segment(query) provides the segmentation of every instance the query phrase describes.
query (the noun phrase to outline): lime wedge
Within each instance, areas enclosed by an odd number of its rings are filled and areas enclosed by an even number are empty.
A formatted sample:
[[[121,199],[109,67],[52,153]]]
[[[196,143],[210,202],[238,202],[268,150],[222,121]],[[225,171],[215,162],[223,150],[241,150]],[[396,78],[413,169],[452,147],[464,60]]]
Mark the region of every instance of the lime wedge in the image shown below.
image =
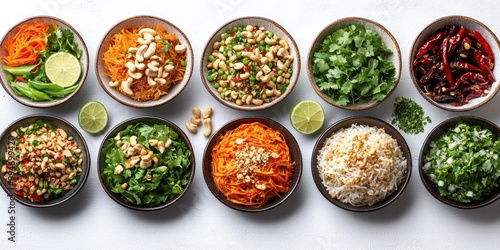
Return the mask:
[[[53,83],[58,85],[62,87],[68,87],[74,85],[79,79],[81,74],[82,68],[79,61],[76,57],[69,53],[65,52],[58,52],[49,56],[45,64],[45,72],[48,79]]]
[[[322,106],[318,102],[311,100],[303,100],[294,106],[290,114],[290,120],[293,127],[299,132],[305,134],[311,134],[315,132],[321,128],[324,122],[324,112]]]
[[[108,120],[108,115],[106,110],[104,106],[100,102],[94,101],[89,101],[83,105],[79,111],[78,116],[78,121],[81,128],[85,131],[89,133],[95,134],[100,132],[107,126]]]

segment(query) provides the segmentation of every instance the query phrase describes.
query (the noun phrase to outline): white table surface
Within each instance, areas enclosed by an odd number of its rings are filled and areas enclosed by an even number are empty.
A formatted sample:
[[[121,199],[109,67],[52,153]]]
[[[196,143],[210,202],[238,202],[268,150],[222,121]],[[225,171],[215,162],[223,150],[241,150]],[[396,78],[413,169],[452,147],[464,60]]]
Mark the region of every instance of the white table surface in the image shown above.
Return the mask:
[[[91,135],[82,131],[91,151],[92,167],[87,183],[81,192],[65,204],[48,209],[36,209],[17,204],[15,208],[16,222],[16,243],[8,241],[8,195],[0,194],[0,249],[135,249],[140,248],[163,249],[491,249],[500,245],[500,201],[476,210],[461,210],[444,205],[431,196],[423,186],[417,171],[417,159],[423,139],[432,128],[444,119],[459,115],[477,115],[499,123],[500,96],[483,107],[470,112],[454,113],[441,110],[427,103],[418,93],[409,78],[408,67],[409,51],[414,38],[428,24],[439,17],[456,14],[469,16],[483,22],[495,32],[500,32],[498,17],[499,1],[413,1],[391,0],[363,1],[259,1],[226,0],[204,1],[120,1],[18,0],[3,2],[0,30],[1,35],[21,20],[36,15],[53,15],[66,21],[76,28],[87,44],[91,59],[89,75],[83,89],[72,100],[61,106],[45,109],[28,108],[14,101],[4,90],[0,89],[1,130],[20,117],[30,114],[50,113],[66,119],[77,126],[77,113],[83,102],[97,100],[105,104],[109,112],[109,128],[130,117],[149,114],[165,117],[182,127],[194,106],[214,108],[213,124],[216,130],[232,118],[248,116],[265,116],[280,122],[290,130],[301,144],[304,166],[302,178],[297,190],[284,204],[270,211],[252,214],[240,212],[226,207],[209,192],[202,175],[202,156],[207,140],[199,133],[195,135],[186,132],[193,144],[196,158],[196,172],[194,182],[186,195],[174,205],[158,212],[138,212],[121,207],[107,196],[100,185],[96,169],[97,152],[104,135]],[[315,99],[325,108],[326,121],[323,129],[343,118],[358,115],[372,115],[390,122],[394,99],[398,96],[410,97],[422,105],[433,121],[421,135],[403,134],[410,146],[413,157],[413,171],[409,185],[400,198],[384,209],[368,213],[355,213],[343,210],[328,202],[317,189],[312,179],[310,166],[311,151],[320,133],[308,136],[302,135],[291,128],[288,116],[293,105],[303,99]],[[269,110],[249,113],[233,110],[221,105],[208,94],[202,84],[199,72],[200,55],[210,35],[225,22],[242,16],[261,16],[270,18],[281,24],[294,38],[299,46],[302,62],[299,82],[289,97]],[[195,68],[189,86],[173,101],[163,106],[144,110],[127,107],[111,99],[100,87],[94,73],[94,61],[99,42],[109,28],[122,19],[143,14],[157,16],[168,20],[183,30],[193,46],[195,57]],[[350,16],[360,16],[380,22],[396,37],[402,53],[403,71],[398,88],[385,103],[365,112],[347,111],[330,106],[315,94],[307,78],[306,60],[312,40],[322,28],[335,20]]]

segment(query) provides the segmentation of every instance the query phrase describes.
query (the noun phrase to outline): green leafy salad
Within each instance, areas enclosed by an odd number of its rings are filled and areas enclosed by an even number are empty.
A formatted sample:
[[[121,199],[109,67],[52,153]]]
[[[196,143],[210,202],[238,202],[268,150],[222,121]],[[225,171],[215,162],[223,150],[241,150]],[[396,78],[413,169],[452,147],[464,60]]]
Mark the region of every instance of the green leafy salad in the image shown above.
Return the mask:
[[[374,31],[367,29],[362,25],[353,25],[337,30],[323,39],[320,49],[314,53],[312,67],[312,72],[317,85],[322,93],[329,96],[333,101],[343,106],[350,104],[360,104],[375,100],[379,101],[383,100],[386,96],[394,87],[396,80],[396,72],[394,64],[388,57],[393,53],[386,46],[379,35]]]
[[[106,165],[101,174],[104,181],[111,191],[120,195],[124,201],[135,205],[150,206],[158,206],[182,193],[188,184],[191,172],[191,159],[192,153],[176,132],[166,125],[149,125],[140,122],[129,125],[114,137],[106,140],[101,153],[105,160]]]
[[[422,169],[432,182],[434,182],[441,196],[445,198],[463,203],[468,203],[482,200],[498,189],[499,185],[498,183],[500,174],[500,159],[498,154],[500,151],[500,140],[489,130],[476,125],[470,125],[464,122],[460,123],[449,129],[438,139],[430,143],[430,151],[425,157],[425,163]]]

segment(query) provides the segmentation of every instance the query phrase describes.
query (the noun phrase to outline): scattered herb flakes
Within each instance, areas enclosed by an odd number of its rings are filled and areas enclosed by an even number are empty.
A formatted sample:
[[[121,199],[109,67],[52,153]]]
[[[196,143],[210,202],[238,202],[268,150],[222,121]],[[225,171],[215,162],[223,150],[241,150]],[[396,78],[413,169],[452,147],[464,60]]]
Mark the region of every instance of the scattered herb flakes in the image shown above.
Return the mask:
[[[362,25],[353,25],[337,30],[322,41],[321,48],[314,53],[313,60],[312,71],[317,85],[322,93],[326,94],[334,101],[340,105],[346,105],[354,103],[360,104],[375,100],[380,101],[384,99],[394,86],[396,81],[396,70],[392,61],[387,58],[393,53],[382,41],[381,37],[374,31],[367,29]]]
[[[401,97],[396,97],[394,105],[394,110],[392,116],[393,118],[391,122],[395,125],[401,130],[409,134],[416,134],[424,132],[424,126],[427,124],[432,122],[430,117],[425,115],[423,108],[416,102],[409,98]]]

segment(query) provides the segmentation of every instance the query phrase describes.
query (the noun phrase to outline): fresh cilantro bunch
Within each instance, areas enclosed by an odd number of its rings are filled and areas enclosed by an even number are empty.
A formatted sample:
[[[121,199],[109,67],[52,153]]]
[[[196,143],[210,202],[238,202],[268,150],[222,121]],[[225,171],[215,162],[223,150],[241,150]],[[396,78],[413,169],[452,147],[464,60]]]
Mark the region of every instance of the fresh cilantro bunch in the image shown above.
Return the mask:
[[[387,58],[393,53],[385,45],[382,41],[380,36],[374,31],[367,29],[362,25],[353,25],[337,30],[322,41],[320,50],[316,51],[313,56],[312,71],[317,85],[322,93],[327,95],[338,104],[343,106],[354,103],[359,104],[366,103],[372,100],[382,101],[394,86],[396,81],[396,70],[392,61]]]

